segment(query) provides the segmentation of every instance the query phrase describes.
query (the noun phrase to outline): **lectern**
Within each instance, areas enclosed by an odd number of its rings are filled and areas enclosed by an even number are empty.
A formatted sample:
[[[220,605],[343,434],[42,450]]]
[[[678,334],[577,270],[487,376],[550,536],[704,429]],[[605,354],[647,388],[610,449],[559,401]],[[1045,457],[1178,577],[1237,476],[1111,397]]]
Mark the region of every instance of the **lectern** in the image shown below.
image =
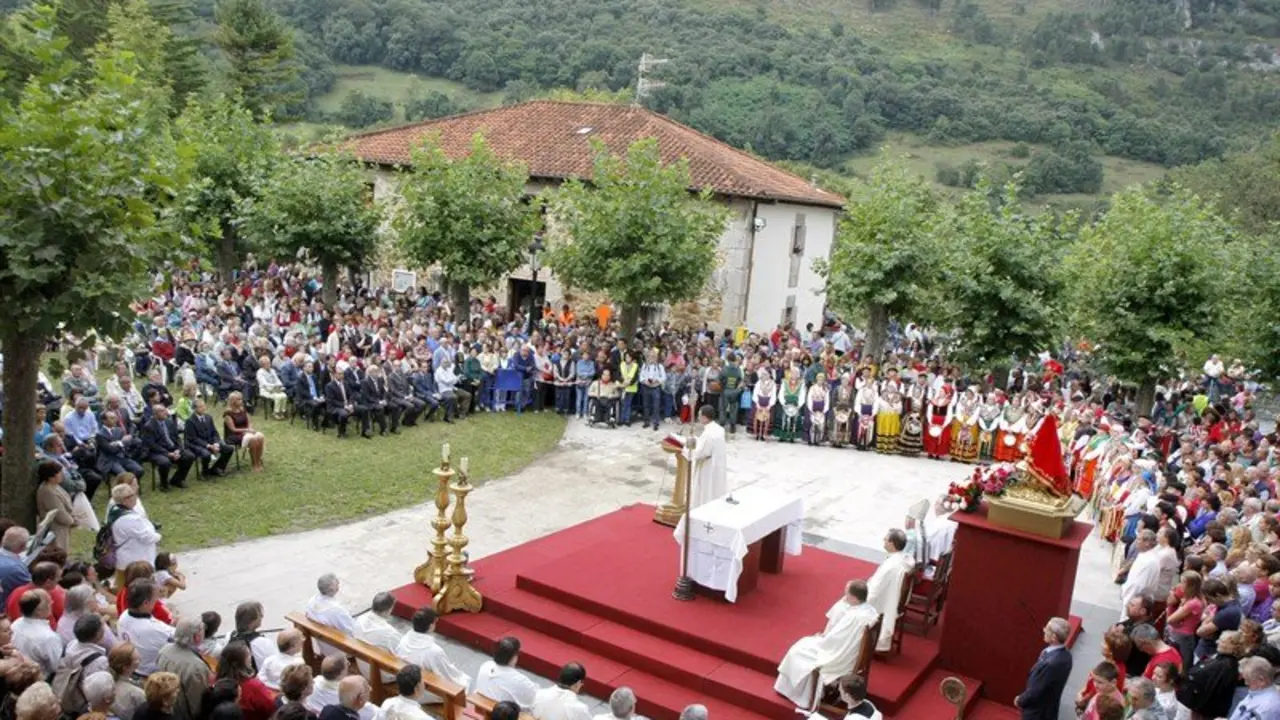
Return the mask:
[[[658,523],[675,527],[685,515],[686,488],[690,480],[691,464],[682,452],[683,448],[668,440],[664,440],[659,444],[663,451],[674,455],[676,459],[676,477],[671,499],[655,510],[654,521]]]

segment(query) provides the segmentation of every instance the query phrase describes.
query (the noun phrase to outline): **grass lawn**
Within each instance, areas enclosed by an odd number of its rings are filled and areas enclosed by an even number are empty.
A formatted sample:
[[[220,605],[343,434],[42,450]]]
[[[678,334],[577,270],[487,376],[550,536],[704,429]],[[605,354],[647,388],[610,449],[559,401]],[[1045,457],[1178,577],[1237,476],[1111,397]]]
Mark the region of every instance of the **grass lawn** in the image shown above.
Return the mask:
[[[332,525],[427,502],[436,485],[430,470],[439,466],[441,445],[450,442],[452,462],[467,455],[473,484],[516,472],[556,445],[565,430],[565,420],[554,413],[480,414],[450,426],[439,421],[404,429],[400,435],[363,440],[357,433],[340,442],[332,428],[324,435],[307,430],[303,422],[263,420],[259,412],[252,423],[267,436],[263,473],[250,472],[246,455],[243,470],[236,473],[233,459],[227,476],[213,482],[196,480],[193,470],[186,489],[151,493],[149,472],[141,479],[143,501],[152,520],[162,523],[163,549],[173,551],[202,547]],[[72,553],[86,557],[91,552],[92,536],[79,530],[72,533]],[[104,487],[97,492],[95,505],[102,517],[109,494]],[[221,405],[210,412],[220,419]]]
[[[369,95],[390,100],[395,104],[396,121],[404,121],[404,102],[418,89],[440,91],[464,106],[477,108],[497,106],[501,102],[502,93],[479,93],[450,80],[391,70],[377,66],[335,65],[337,79],[333,89],[315,100],[317,107],[327,113],[335,112],[350,91],[359,90]]]

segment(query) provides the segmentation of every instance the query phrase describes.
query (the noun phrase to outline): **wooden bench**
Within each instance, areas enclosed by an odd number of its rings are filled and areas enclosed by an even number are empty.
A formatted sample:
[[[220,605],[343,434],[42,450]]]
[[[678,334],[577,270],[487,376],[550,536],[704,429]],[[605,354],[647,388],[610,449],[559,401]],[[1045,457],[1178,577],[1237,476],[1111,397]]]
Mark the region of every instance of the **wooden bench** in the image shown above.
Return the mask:
[[[475,716],[484,720],[491,720],[492,714],[498,702],[478,693],[474,693],[466,697],[471,706],[471,711]],[[533,716],[528,713],[522,712],[520,715],[520,720],[536,720]]]
[[[318,677],[323,657],[319,657],[313,647],[313,639],[342,651],[349,659],[363,662],[368,669],[366,677],[371,687],[371,702],[380,705],[388,698],[397,694],[394,683],[383,683],[383,672],[394,676],[406,663],[391,652],[349,636],[337,629],[312,621],[300,612],[288,613],[285,619],[304,635],[303,657],[306,663]],[[424,669],[422,673],[422,679],[427,691],[442,699],[442,706],[427,706],[435,711],[445,720],[459,720],[466,701],[466,688]]]

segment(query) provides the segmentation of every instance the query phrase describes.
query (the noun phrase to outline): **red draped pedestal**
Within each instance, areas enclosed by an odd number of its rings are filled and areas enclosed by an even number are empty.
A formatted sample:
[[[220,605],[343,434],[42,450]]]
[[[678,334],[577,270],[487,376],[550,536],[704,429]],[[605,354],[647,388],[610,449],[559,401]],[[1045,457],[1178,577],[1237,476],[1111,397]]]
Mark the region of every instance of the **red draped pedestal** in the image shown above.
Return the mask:
[[[1043,626],[1052,617],[1068,617],[1081,546],[1091,530],[1091,525],[1075,521],[1062,539],[1050,539],[990,524],[985,504],[977,513],[955,512],[951,517],[958,522],[940,646],[940,664],[945,668],[982,681],[984,697],[1008,705],[1024,687],[1027,675],[1043,647]]]

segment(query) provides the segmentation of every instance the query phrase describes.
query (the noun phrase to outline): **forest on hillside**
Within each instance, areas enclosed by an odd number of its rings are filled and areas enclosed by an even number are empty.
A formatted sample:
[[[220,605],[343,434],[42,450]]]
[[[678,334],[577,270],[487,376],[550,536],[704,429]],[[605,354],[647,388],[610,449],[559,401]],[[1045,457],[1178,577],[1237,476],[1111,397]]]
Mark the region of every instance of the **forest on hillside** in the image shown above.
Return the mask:
[[[1033,159],[1052,192],[1096,191],[1100,172],[1090,156],[1105,154],[1174,167],[1251,147],[1266,136],[1280,112],[1280,0],[1114,0],[1098,5],[1015,0],[1011,16],[987,12],[997,0],[869,0],[870,24],[844,23],[839,3],[831,1],[826,15],[791,16],[764,2],[693,0],[468,0],[264,0],[292,30],[291,60],[298,70],[274,115],[278,119],[338,120],[352,127],[389,119],[391,115],[371,97],[351,96],[338,117],[323,114],[313,101],[335,85],[334,64],[371,65],[449,79],[480,92],[502,91],[505,102],[518,102],[556,88],[593,91],[633,88],[642,52],[670,60],[651,76],[665,85],[645,98],[646,104],[725,141],[767,157],[833,168],[852,154],[877,147],[888,131],[908,132],[940,145],[1001,140],[1046,147]],[[210,40],[218,0],[154,0],[215,72],[223,60]],[[877,19],[923,10],[946,30],[936,42],[875,32]],[[431,117],[468,108],[437,91],[413,100],[407,118]]]

